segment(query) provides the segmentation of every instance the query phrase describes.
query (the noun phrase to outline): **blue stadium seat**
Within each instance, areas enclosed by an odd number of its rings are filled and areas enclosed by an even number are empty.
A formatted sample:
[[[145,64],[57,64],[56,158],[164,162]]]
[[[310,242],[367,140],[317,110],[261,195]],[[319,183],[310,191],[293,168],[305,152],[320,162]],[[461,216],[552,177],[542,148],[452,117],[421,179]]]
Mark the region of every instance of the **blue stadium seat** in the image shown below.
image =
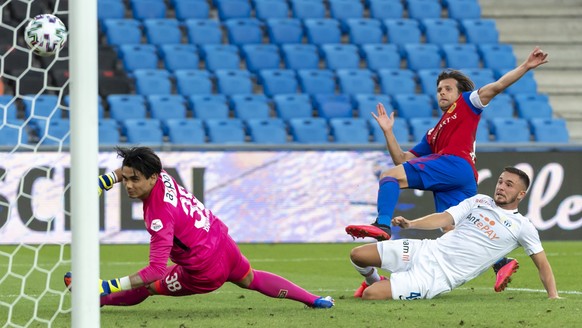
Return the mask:
[[[401,67],[401,58],[400,54],[398,50],[398,46],[394,44],[366,44],[361,46],[362,54],[364,59],[365,59],[369,69],[376,71],[382,69],[397,69]]]
[[[265,119],[270,117],[270,108],[267,97],[261,94],[248,94],[246,95],[233,95],[231,98],[232,107],[234,112],[235,117],[245,120],[248,119]]]
[[[329,122],[331,128],[331,132],[335,143],[348,144],[366,144],[370,142],[370,132],[366,120],[362,118],[331,118]]]
[[[216,119],[206,120],[205,123],[208,132],[209,142],[222,144],[229,143],[245,143],[245,135],[243,123],[240,119],[232,119]]]
[[[464,44],[448,44],[442,45],[442,49],[444,56],[445,62],[445,66],[451,68],[457,69],[480,68],[480,58],[476,45],[468,43]]]
[[[121,57],[123,64],[125,70],[130,73],[138,69],[157,69],[158,65],[158,61],[157,50],[156,46],[149,44],[137,44],[133,45],[124,45],[120,46]]]
[[[205,19],[209,18],[210,12],[210,6],[206,0],[172,0],[176,18],[181,21],[184,21],[188,19]]]
[[[118,145],[120,142],[120,135],[119,126],[117,121],[113,119],[100,119],[98,122],[98,139],[100,145],[111,146]]]
[[[0,124],[0,146],[16,146],[22,144],[27,144],[29,140],[28,133],[26,129],[21,127],[24,123],[24,121],[13,120],[7,124]]]
[[[313,108],[311,100],[309,95],[305,94],[288,94],[286,95],[283,94],[279,95],[275,95],[273,98],[275,105],[275,109],[279,118],[286,120],[294,118],[308,118],[313,116]]]
[[[514,143],[529,142],[531,141],[530,130],[527,119],[515,118],[494,118],[489,121],[490,123],[490,130],[494,137],[494,142]]]
[[[58,96],[54,95],[40,94],[42,95],[25,95],[22,101],[24,105],[25,115],[24,119],[32,118],[31,121],[32,124],[44,124],[47,120],[58,119],[62,118],[63,112],[59,105],[59,101]]]
[[[517,112],[519,118],[531,119],[536,118],[546,118],[544,119],[552,118],[552,108],[550,105],[548,96],[545,94],[515,94],[514,96]]]
[[[379,103],[383,104],[389,116],[393,110],[392,105],[392,101],[390,96],[382,94],[358,94],[353,96],[355,109],[358,111],[358,116],[366,118],[372,118],[371,113],[373,112],[377,114],[376,107]]]
[[[569,135],[565,120],[561,118],[535,118],[530,120],[531,129],[536,142],[559,143],[569,143]]]
[[[342,25],[342,28],[345,32],[347,27],[345,24],[348,19],[358,19],[364,17],[364,6],[361,1],[345,0],[329,0],[329,9],[331,17],[332,18],[339,20]]]
[[[163,122],[169,119],[179,119],[186,118],[187,112],[185,101],[184,97],[180,95],[148,95],[147,98],[147,102],[149,106],[151,117],[157,119],[161,120]]]
[[[289,69],[293,69],[297,70],[302,69],[317,69],[319,66],[319,59],[320,61],[318,50],[316,46],[311,44],[283,44],[282,47],[283,55],[286,67]]]
[[[477,89],[495,81],[495,77],[493,71],[489,69],[481,69],[478,68],[474,69],[461,69],[461,72],[468,76],[474,83],[476,89]]]
[[[406,61],[407,59],[408,68],[413,70],[430,69],[436,69],[442,67],[442,59],[440,49],[438,45],[432,44],[406,44],[404,46],[404,50]]]
[[[108,45],[117,46],[125,44],[140,44],[142,39],[141,24],[138,20],[132,19],[105,19],[103,22],[103,31],[105,34]]]
[[[165,44],[160,47],[160,54],[164,63],[165,68],[170,71],[175,72],[176,70],[193,69],[198,69],[199,65],[199,58],[196,46],[191,44]]]
[[[289,11],[290,9],[286,1],[274,0],[254,0],[255,13],[256,17],[263,20],[277,18],[285,18],[289,17]]]
[[[195,118],[204,119],[227,119],[229,116],[229,108],[227,104],[227,100],[225,95],[217,94],[212,95],[193,95],[188,97],[189,103],[192,110]]]
[[[335,78],[333,72],[329,70],[306,69],[304,70],[298,70],[299,81],[303,92],[311,95],[318,94],[334,94],[336,89]]]
[[[238,19],[231,19],[227,20],[224,24],[227,30],[228,37],[231,44],[239,45],[246,44],[261,44],[263,37],[261,27],[262,23],[258,20],[254,18],[240,18]],[[231,0],[237,2],[242,0]]]
[[[495,118],[514,118],[514,109],[513,100],[511,96],[507,94],[503,93],[495,96],[483,110],[481,115],[483,119],[489,120]]]
[[[161,19],[146,19],[143,23],[148,43],[156,45],[169,44],[177,44],[181,43],[182,37],[182,33],[180,29],[178,20],[169,18],[163,18]]]
[[[252,94],[253,85],[249,71],[243,70],[217,70],[215,73],[217,80],[217,88],[219,92],[226,95],[243,94]]]
[[[289,120],[290,131],[294,141],[298,143],[318,144],[323,143],[329,143],[329,128],[325,119],[320,117],[315,117],[313,118],[294,118]]]
[[[335,70],[340,69],[358,69],[360,64],[360,58],[359,54],[358,49],[355,45],[351,44],[321,44],[321,50],[325,59],[328,70],[329,69]]]
[[[235,45],[221,44],[219,45],[206,45],[202,46],[202,54],[204,58],[205,62],[206,69],[213,71],[221,69],[240,69],[240,61],[238,49]]]
[[[160,146],[163,142],[163,135],[162,126],[160,120],[143,118],[141,119],[127,119],[122,121],[122,130],[127,139],[127,143],[145,145]]]
[[[407,0],[408,17],[414,19],[420,20],[430,18],[440,18],[442,10],[440,3],[438,1],[430,0]]]
[[[3,119],[5,117],[9,120],[17,119],[17,113],[18,109],[17,107],[16,100],[17,98],[11,95],[0,95],[0,119]]]
[[[286,128],[286,126],[283,120],[278,118],[270,118],[266,119],[250,119],[245,122],[248,129],[250,138],[253,143],[266,144],[283,144],[287,143],[288,139]]]
[[[322,18],[326,17],[326,10],[323,1],[317,0],[291,0],[292,7],[292,11],[293,17],[303,19]]]
[[[215,2],[219,17],[222,22],[229,19],[246,18],[251,16],[251,4],[246,0],[221,0]]]
[[[68,119],[56,118],[52,118],[51,120],[46,122],[42,124],[38,124],[38,129],[39,143],[42,145],[60,145],[58,144],[68,145],[70,142],[70,122]]]
[[[457,21],[453,19],[441,18],[429,18],[421,20],[421,29],[423,29],[426,37],[426,42],[434,44],[442,45],[449,44],[455,44],[459,43],[460,33],[458,26]]]
[[[428,95],[433,96],[437,94],[437,84],[436,82],[439,75],[442,71],[441,69],[425,69],[423,70],[418,70],[417,74],[421,88],[423,93]]]
[[[428,131],[428,130],[433,128],[438,122],[440,118],[430,117],[423,117],[425,118],[416,117],[409,120],[411,134],[412,136],[412,142],[420,142],[424,137]]]
[[[333,19],[324,18],[320,19],[305,19],[304,22],[307,38],[309,43],[318,45],[325,44],[337,44],[341,43],[341,33],[339,21]]]
[[[375,83],[373,79],[373,75],[371,71],[366,69],[341,69],[336,71],[341,92],[345,94],[353,95],[358,94],[371,94],[375,93]]]
[[[387,32],[387,41],[392,44],[395,44],[400,46],[406,44],[420,43],[421,39],[421,32],[418,21],[413,19],[385,19],[383,22],[386,28]]]
[[[243,45],[242,48],[243,55],[245,59],[246,64],[246,68],[250,71],[255,74],[260,70],[265,69],[278,69],[281,64],[281,58],[278,47],[273,44],[250,44],[246,45]]]
[[[393,96],[395,107],[397,111],[398,117],[410,119],[415,118],[429,118],[433,116],[433,108],[432,97],[428,95],[424,94],[398,94]]]
[[[279,45],[288,44],[301,44],[303,39],[304,33],[302,24],[301,20],[292,18],[282,18],[278,19],[270,19],[266,20],[267,32],[271,43]],[[267,0],[273,2],[280,2],[277,0]]]
[[[170,74],[167,70],[163,69],[136,69],[134,73],[136,88],[137,93],[143,95],[149,95],[162,94],[164,95],[172,93],[172,84],[170,80]]]
[[[398,0],[369,0],[369,5],[370,17],[377,19],[399,19],[403,17],[404,12],[404,8],[402,2]]]
[[[481,44],[477,47],[480,53],[483,60],[484,67],[495,70],[502,69],[511,69],[515,68],[516,64],[516,58],[513,51],[513,47],[508,44]]]
[[[394,117],[394,124],[392,130],[396,138],[399,143],[406,143],[410,142],[410,130],[406,119],[397,117]],[[368,120],[371,129],[374,143],[378,143],[385,144],[386,142],[383,130],[381,128],[375,120],[376,119],[372,118]]]
[[[465,34],[467,43],[479,44],[498,43],[499,39],[499,34],[496,27],[495,21],[492,19],[461,19],[461,31]]]
[[[414,94],[416,90],[415,74],[411,70],[405,69],[382,69],[378,71],[378,76],[382,93],[389,95],[404,94]]]
[[[530,70],[517,81],[506,89],[505,92],[512,95],[523,94],[537,94],[537,84],[534,77],[534,71]],[[512,69],[503,69],[498,71],[497,77],[499,78],[511,70]]]
[[[106,19],[121,19],[125,18],[125,13],[126,9],[123,1],[115,0],[101,0],[97,2],[98,22],[102,22]]]
[[[199,45],[218,44],[222,43],[223,36],[220,24],[217,20],[209,19],[187,19],[185,22],[189,42],[193,44]]]
[[[346,22],[349,35],[350,39],[350,43],[358,45],[371,44],[382,44],[384,36],[381,23],[379,20],[373,19],[365,19],[348,19]]]
[[[477,19],[481,18],[481,8],[479,2],[475,0],[447,0],[448,14],[449,18],[458,20],[467,19]]]
[[[127,119],[137,119],[146,118],[146,112],[147,114],[145,99],[142,95],[118,95],[114,94],[107,97],[107,101],[109,108],[110,117],[120,122]]]
[[[318,116],[324,118],[328,119],[333,118],[340,118],[353,117],[353,107],[350,95],[340,94],[335,95],[331,94],[319,94],[314,96],[314,101]]]
[[[484,119],[482,119],[477,128],[476,133],[475,141],[478,143],[486,142],[490,142],[491,141],[488,121]]]
[[[130,0],[130,6],[132,14],[135,19],[142,20],[154,18],[162,18],[166,17],[167,8],[164,0]]]
[[[213,87],[209,72],[204,70],[176,70],[175,73],[177,92],[182,95],[189,96],[187,95],[204,94],[211,94]]]
[[[169,142],[173,145],[181,145],[204,144],[206,140],[205,130],[202,121],[198,119],[184,118],[186,119],[169,119],[164,122],[164,127],[168,136]]]
[[[271,70],[261,70],[259,73],[259,82],[263,87],[263,91],[266,95],[270,97],[274,95],[281,94],[292,94],[298,92],[298,83],[295,71],[293,70],[273,69]]]

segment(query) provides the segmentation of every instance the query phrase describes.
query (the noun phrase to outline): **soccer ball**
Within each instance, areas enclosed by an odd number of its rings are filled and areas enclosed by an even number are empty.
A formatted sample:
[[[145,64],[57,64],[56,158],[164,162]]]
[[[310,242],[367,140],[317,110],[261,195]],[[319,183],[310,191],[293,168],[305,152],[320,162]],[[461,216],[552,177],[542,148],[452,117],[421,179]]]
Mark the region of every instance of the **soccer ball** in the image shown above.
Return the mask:
[[[66,28],[62,21],[56,16],[49,14],[41,14],[33,18],[26,27],[24,33],[24,37],[25,41],[35,54],[42,56],[52,56],[63,47],[66,42],[68,33]]]

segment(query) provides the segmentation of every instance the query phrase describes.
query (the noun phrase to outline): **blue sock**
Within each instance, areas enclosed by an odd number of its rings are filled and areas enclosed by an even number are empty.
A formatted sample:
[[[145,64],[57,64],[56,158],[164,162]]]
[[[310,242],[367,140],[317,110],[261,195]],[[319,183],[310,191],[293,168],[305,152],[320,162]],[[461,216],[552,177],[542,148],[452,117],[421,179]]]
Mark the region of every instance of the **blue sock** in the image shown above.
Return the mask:
[[[391,225],[391,221],[400,193],[400,188],[397,179],[390,177],[385,177],[379,181],[379,187],[377,203],[378,215],[377,223],[389,226]],[[392,233],[391,239],[398,239],[400,228],[398,227],[391,227]]]

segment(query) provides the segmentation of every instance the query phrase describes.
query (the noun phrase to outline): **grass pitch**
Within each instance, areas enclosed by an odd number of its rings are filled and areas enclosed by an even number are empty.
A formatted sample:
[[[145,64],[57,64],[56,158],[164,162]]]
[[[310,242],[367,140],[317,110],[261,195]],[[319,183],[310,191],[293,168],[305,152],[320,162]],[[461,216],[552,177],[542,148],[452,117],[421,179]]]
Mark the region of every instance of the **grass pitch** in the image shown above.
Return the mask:
[[[240,247],[255,269],[271,271],[287,278],[316,294],[334,296],[337,305],[331,310],[305,309],[303,304],[287,300],[268,298],[256,292],[241,289],[228,283],[217,291],[209,294],[175,298],[158,296],[151,297],[139,305],[128,307],[105,307],[101,309],[101,327],[370,327],[392,326],[403,327],[572,327],[580,325],[580,313],[582,309],[582,287],[579,277],[582,267],[582,242],[545,242],[544,247],[552,265],[562,300],[548,300],[533,263],[519,248],[510,255],[520,261],[520,267],[508,289],[502,293],[493,292],[494,274],[490,271],[452,292],[431,300],[401,301],[363,301],[352,297],[353,291],[362,281],[349,262],[349,251],[358,244],[244,244]],[[0,326],[71,327],[71,298],[62,283],[62,275],[71,268],[69,262],[58,264],[61,257],[68,260],[68,249],[53,246],[43,246],[39,248],[19,248],[4,245],[0,250]],[[119,277],[135,272],[146,264],[148,257],[148,247],[144,245],[109,245],[101,247],[101,276],[105,278]],[[39,309],[38,314],[33,316],[34,307]]]

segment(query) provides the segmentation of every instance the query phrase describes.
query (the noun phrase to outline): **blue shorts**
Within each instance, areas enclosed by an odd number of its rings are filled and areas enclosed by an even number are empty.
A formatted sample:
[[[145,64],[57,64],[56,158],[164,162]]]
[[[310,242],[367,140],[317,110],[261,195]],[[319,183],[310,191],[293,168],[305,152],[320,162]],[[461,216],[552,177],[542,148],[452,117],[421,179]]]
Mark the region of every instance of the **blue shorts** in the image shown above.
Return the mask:
[[[403,164],[410,189],[429,190],[433,192],[436,212],[442,212],[452,206],[456,205],[465,199],[476,195],[477,191],[477,183],[474,176],[473,168],[465,159],[452,155],[447,155],[431,154],[408,161]]]

